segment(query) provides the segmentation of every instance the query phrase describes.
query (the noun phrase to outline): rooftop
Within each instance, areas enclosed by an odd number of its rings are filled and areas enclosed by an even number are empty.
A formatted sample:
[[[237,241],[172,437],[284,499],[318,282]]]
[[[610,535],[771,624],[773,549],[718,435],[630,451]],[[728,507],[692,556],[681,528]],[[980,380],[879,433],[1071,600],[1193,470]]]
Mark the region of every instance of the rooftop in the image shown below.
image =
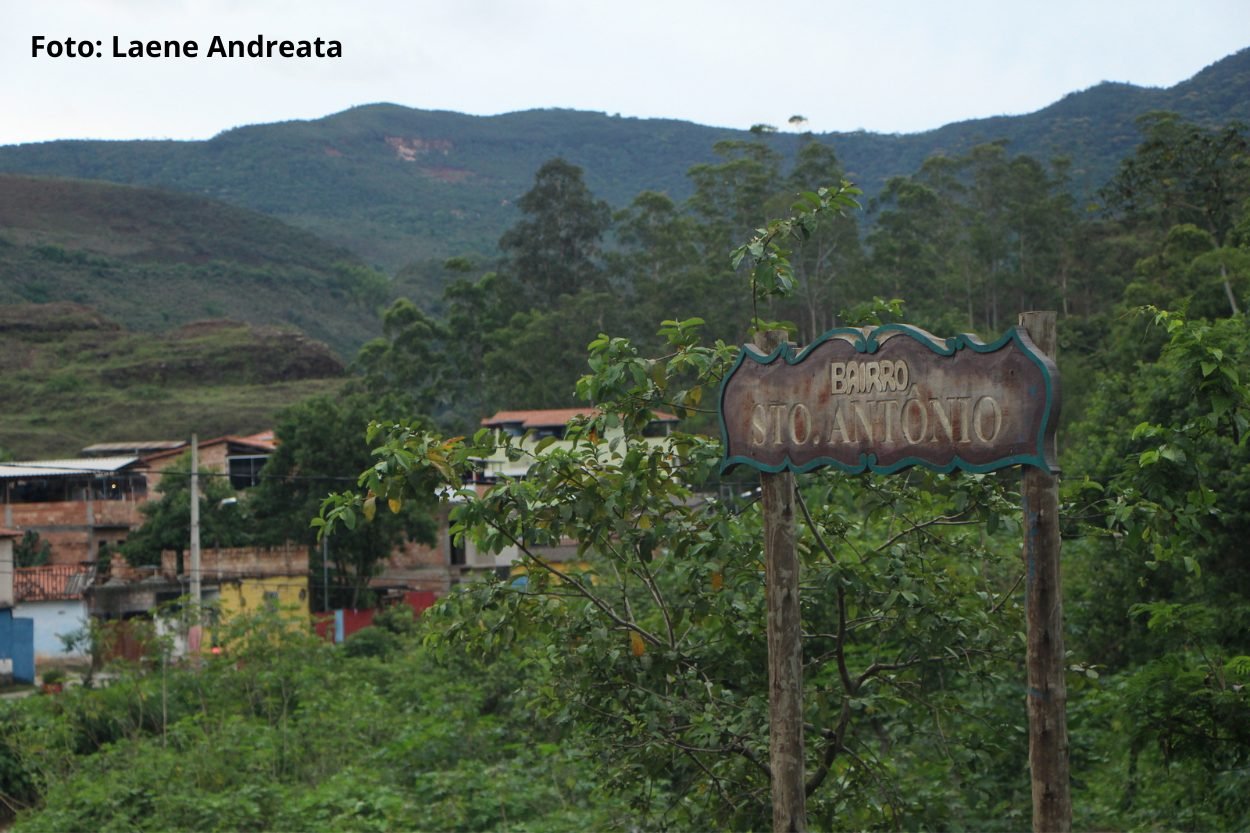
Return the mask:
[[[563,426],[576,417],[592,417],[600,414],[597,408],[567,408],[561,409],[517,410],[501,411],[492,416],[481,420],[483,426],[491,427],[518,424],[525,429]],[[655,412],[655,420],[661,422],[676,422],[678,417],[667,413]]]
[[[14,597],[17,602],[27,602],[50,601],[80,598],[93,579],[93,573],[80,567],[65,565],[50,565],[37,567],[15,568],[14,573]]]
[[[138,462],[138,456],[111,456],[103,457],[40,460],[8,463],[0,464],[0,480],[9,479],[42,478],[61,476],[82,476],[114,474]]]
[[[148,440],[144,441],[125,441],[97,443],[82,449],[82,454],[89,457],[125,454],[140,455],[160,451],[166,451],[181,448],[188,445],[187,441],[181,440]]]

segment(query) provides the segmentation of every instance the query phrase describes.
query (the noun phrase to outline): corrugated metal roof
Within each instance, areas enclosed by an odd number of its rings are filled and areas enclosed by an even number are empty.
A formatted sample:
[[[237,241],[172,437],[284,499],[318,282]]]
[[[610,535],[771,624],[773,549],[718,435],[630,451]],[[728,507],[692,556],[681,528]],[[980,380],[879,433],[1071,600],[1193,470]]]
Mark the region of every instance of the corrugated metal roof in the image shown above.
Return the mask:
[[[181,448],[190,445],[186,440],[150,440],[146,441],[129,441],[97,443],[82,449],[82,454],[88,456],[107,455],[111,454],[115,456],[121,453],[137,454],[147,452],[171,450]]]
[[[0,464],[0,479],[38,478],[79,475],[100,475],[118,472],[138,462],[139,458],[135,456],[114,456],[108,457],[61,459],[16,462]]]

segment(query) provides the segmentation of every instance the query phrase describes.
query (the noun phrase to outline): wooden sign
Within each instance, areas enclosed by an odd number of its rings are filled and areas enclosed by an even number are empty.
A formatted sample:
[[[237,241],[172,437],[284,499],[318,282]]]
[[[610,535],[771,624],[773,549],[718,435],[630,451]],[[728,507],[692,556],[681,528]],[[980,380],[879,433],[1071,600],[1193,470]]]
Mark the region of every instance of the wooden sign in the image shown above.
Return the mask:
[[[767,354],[751,344],[745,347],[722,385],[719,408],[725,451],[723,469],[745,464],[765,472],[806,471],[828,465],[849,472],[891,473],[916,464],[946,473],[956,469],[981,473],[1015,465],[1029,465],[1051,472],[1059,471],[1053,444],[1059,409],[1058,373],[1053,361],[1035,346],[1024,329],[1017,327],[989,346],[968,333],[943,340],[910,325],[891,324],[873,328],[833,329],[798,354],[786,343]]]

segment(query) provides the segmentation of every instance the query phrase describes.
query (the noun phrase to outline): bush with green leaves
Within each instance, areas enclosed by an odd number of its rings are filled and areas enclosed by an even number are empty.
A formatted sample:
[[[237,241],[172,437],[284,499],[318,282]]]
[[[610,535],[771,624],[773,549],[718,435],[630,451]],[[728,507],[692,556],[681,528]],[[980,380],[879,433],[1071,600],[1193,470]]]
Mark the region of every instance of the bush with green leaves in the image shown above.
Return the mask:
[[[231,621],[225,653],[192,665],[119,669],[102,688],[73,688],[60,697],[1,701],[0,790],[18,813],[15,830],[384,830],[603,829],[621,809],[597,794],[576,747],[563,744],[560,727],[535,723],[524,693],[533,674],[516,656],[485,658],[445,648],[435,651],[422,645],[448,626],[436,617],[420,620],[412,637],[386,659],[356,655],[322,641],[274,613],[264,612]]]

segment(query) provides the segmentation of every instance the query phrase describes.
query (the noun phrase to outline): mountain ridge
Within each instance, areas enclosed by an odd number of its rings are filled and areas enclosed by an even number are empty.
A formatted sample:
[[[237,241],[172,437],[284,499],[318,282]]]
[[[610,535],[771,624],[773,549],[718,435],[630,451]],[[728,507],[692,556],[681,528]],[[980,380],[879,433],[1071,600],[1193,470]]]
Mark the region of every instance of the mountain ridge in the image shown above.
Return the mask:
[[[788,157],[806,136],[783,131],[765,135],[671,119],[648,119],[566,109],[521,110],[487,117],[372,102],[314,119],[233,127],[202,141],[141,140],[115,141],[70,140],[0,147],[0,171],[74,177],[162,187],[199,194],[278,217],[360,255],[366,262],[393,272],[407,264],[467,253],[491,254],[500,234],[518,218],[513,202],[529,187],[534,170],[554,155],[583,167],[587,185],[618,209],[643,190],[664,191],[679,201],[691,192],[686,172],[694,164],[714,162],[713,144],[724,139],[761,140]],[[1250,115],[1250,48],[1213,63],[1189,79],[1164,89],[1107,81],[1073,93],[1031,114],[965,120],[918,133],[888,134],[852,131],[808,135],[833,147],[851,179],[871,198],[891,176],[910,174],[932,153],[962,154],[976,144],[1006,139],[1011,151],[1044,159],[1070,157],[1073,190],[1081,197],[1091,197],[1139,140],[1135,120],[1151,110],[1173,110],[1189,120],[1218,124]]]

